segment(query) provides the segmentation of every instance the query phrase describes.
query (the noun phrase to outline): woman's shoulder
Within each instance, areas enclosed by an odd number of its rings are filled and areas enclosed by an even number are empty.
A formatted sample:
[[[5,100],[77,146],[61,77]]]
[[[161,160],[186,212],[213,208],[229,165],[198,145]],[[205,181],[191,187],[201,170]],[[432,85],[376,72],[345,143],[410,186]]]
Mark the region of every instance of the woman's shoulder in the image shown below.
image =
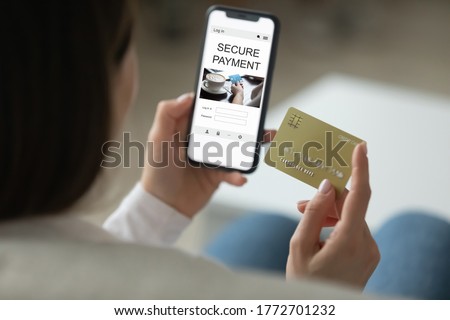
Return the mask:
[[[62,236],[44,236],[38,232],[25,234],[32,229],[32,224],[26,227],[22,226],[21,232],[0,233],[0,298],[81,299],[105,298],[109,299],[282,299],[360,297],[355,292],[314,282],[303,281],[299,283],[289,285],[281,278],[276,276],[235,273],[215,263],[201,257],[191,255],[176,249],[153,247],[115,241],[100,241]]]

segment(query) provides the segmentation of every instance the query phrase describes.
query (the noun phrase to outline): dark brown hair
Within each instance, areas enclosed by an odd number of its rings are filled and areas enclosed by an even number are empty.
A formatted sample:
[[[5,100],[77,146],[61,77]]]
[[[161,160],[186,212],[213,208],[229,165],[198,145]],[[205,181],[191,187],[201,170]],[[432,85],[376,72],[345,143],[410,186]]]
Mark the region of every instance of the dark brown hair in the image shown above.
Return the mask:
[[[58,0],[40,1],[2,0],[0,4],[0,200],[0,220],[11,219],[26,216],[58,212],[70,206],[84,194],[99,173],[102,157],[101,146],[109,138],[112,119],[110,84],[111,77],[127,50],[130,41],[133,18],[130,4],[124,0]]]

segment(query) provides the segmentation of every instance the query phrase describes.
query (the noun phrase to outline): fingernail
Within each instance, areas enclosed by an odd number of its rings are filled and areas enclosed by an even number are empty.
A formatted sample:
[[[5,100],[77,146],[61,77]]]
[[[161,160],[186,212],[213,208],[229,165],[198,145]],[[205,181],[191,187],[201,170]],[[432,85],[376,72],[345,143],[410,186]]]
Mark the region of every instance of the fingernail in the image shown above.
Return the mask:
[[[301,200],[297,202],[297,205],[301,205],[308,202],[308,200]]]
[[[187,93],[185,93],[179,96],[177,99],[178,102],[181,102],[193,96],[193,93],[191,92]]]
[[[328,179],[324,179],[321,183],[318,190],[320,193],[325,194],[329,192],[331,188],[331,184],[329,180]]]
[[[363,150],[365,154],[366,156],[368,152],[367,148],[367,144],[365,141],[361,143]]]

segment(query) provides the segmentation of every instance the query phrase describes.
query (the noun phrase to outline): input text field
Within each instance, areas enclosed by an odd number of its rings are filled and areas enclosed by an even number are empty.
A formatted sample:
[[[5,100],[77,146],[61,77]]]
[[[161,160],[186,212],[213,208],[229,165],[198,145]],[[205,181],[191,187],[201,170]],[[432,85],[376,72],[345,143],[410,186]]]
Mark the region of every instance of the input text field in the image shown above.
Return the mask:
[[[228,123],[240,125],[245,125],[247,124],[247,120],[245,119],[240,119],[234,118],[218,115],[217,114],[214,118],[215,121],[223,122]]]
[[[247,118],[248,114],[248,112],[242,111],[234,110],[223,108],[218,107],[217,109],[216,107],[216,114],[222,114],[236,117],[243,118]]]

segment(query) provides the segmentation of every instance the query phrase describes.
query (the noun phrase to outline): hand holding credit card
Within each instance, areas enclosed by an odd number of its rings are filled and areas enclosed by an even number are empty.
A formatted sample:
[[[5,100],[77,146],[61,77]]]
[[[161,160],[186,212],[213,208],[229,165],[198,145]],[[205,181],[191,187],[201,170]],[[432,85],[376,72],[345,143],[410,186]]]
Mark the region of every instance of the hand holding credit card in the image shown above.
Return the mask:
[[[309,115],[295,108],[291,107],[284,118],[280,127],[271,144],[268,152],[265,157],[265,163],[279,170],[316,188],[318,188],[322,180],[328,179],[335,188],[338,195],[343,192],[351,174],[351,162],[353,150],[362,140],[339,129]]]

